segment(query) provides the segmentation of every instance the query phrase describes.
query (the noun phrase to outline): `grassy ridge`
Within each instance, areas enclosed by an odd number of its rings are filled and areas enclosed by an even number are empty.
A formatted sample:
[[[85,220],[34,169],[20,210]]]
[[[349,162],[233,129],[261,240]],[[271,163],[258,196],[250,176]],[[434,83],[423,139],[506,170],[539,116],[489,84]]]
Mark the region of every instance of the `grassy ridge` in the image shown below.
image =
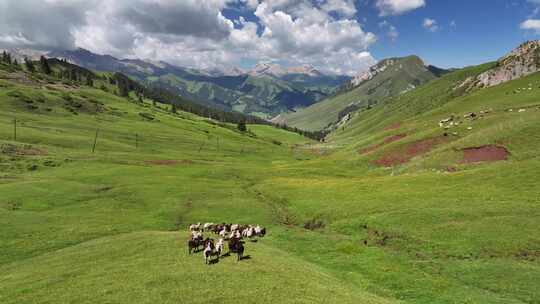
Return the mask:
[[[353,105],[359,109],[366,108],[374,105],[389,97],[395,96],[436,78],[436,76],[424,66],[423,62],[416,56],[403,57],[405,58],[390,59],[383,61],[380,65],[387,61],[394,60],[394,63],[371,79],[362,83],[353,89],[337,94],[298,112],[285,115],[284,118],[288,124],[302,129],[311,130],[320,130],[325,128],[330,124],[339,121],[339,114],[349,106]]]

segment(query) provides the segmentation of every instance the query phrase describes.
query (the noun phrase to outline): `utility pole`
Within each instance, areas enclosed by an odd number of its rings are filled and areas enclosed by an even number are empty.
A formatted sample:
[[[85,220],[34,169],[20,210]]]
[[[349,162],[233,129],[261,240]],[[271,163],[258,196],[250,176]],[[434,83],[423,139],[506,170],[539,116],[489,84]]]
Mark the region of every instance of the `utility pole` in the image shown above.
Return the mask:
[[[206,141],[203,141],[200,147],[199,148],[198,154],[199,153],[200,155],[201,151],[205,145],[206,143]]]
[[[100,129],[96,129],[95,137],[93,145],[92,152],[93,153],[95,152],[95,148],[96,148],[97,141],[99,130]]]

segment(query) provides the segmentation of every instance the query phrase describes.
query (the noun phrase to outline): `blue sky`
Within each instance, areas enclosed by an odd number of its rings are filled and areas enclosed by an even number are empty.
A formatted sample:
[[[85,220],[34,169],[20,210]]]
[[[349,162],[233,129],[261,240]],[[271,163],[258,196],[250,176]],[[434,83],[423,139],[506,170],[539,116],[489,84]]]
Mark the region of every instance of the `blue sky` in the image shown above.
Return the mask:
[[[526,40],[539,38],[537,34],[520,28],[520,24],[533,14],[534,6],[525,1],[491,0],[472,0],[432,1],[428,0],[425,7],[400,16],[385,18],[399,30],[399,36],[395,41],[391,41],[382,33],[378,32],[379,41],[370,48],[373,55],[378,58],[411,54],[417,54],[430,63],[443,67],[459,67],[477,64],[497,59]],[[367,15],[366,30],[377,31],[377,24],[380,19],[375,12],[371,11]],[[440,27],[433,33],[421,26],[425,18],[435,19]],[[451,22],[456,22],[454,27]]]
[[[447,68],[474,65],[497,59],[526,40],[539,39],[538,32],[521,29],[520,24],[526,20],[536,17],[535,10],[537,6],[534,1],[522,0],[511,1],[507,0],[426,0],[425,5],[399,15],[381,16],[376,6],[376,0],[359,0],[353,1],[358,11],[354,17],[362,26],[365,31],[375,33],[377,37],[377,41],[367,48],[376,60],[391,57],[399,57],[414,54],[424,59],[427,63]],[[240,16],[253,21],[258,20],[250,10],[240,9],[243,5],[237,5],[231,9],[225,10],[224,15],[234,19]],[[425,19],[431,19],[436,21],[437,28],[433,30],[426,29],[423,25]],[[388,37],[389,25],[394,27],[398,34],[395,38]],[[245,61],[245,66],[253,65],[253,61]]]
[[[415,54],[431,64],[446,68],[473,65],[495,60],[525,41],[540,38],[540,0],[114,0],[0,0],[0,48],[20,47],[45,50],[83,48],[101,54],[108,54],[122,58],[135,58],[166,61],[176,65],[201,69],[229,69],[233,67],[248,69],[259,63],[275,62],[288,66],[311,65],[326,73],[354,75],[367,69],[378,60]]]

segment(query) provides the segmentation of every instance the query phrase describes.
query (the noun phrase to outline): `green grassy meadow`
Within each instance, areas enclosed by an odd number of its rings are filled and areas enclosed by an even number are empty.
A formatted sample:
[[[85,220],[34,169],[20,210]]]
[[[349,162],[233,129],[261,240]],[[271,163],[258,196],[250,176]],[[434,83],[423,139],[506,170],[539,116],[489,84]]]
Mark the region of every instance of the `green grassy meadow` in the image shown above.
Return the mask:
[[[236,130],[236,126],[210,121],[188,113],[171,114],[165,105],[154,106],[147,99],[142,104],[97,89],[26,80],[0,68],[0,227],[0,303],[483,303],[540,303],[540,186],[540,74],[536,74],[496,87],[468,92],[450,91],[455,83],[488,68],[483,66],[451,73],[373,109],[358,112],[347,126],[331,134],[325,143],[317,143],[298,135],[268,126],[249,125],[247,134]],[[233,257],[223,257],[218,264],[205,265],[201,254],[187,255],[187,225],[196,222],[234,222],[267,226],[268,236],[245,246],[250,258],[236,263]],[[423,139],[440,136],[449,132],[448,140],[403,164],[381,168],[372,161]],[[507,160],[489,163],[462,163],[462,149],[491,144],[504,146],[510,154]],[[461,118],[466,112],[493,109],[490,113],[447,130],[438,126],[439,121],[453,114]],[[383,145],[366,154],[357,152],[397,134],[407,134],[403,139]],[[318,229],[305,229],[306,222],[320,222]],[[13,137],[13,118],[17,118],[17,141]],[[96,129],[99,135],[92,154]]]

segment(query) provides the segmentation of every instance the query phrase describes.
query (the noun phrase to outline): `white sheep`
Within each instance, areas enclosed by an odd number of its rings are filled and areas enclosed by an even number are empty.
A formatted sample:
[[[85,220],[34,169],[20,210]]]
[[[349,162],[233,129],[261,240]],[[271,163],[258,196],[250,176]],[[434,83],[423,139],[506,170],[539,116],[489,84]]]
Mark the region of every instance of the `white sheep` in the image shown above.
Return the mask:
[[[200,222],[196,224],[192,224],[189,226],[189,230],[192,231],[196,231],[200,230],[201,224]]]
[[[222,237],[226,237],[227,232],[225,228],[224,228],[219,232],[219,236]]]
[[[216,251],[217,251],[220,256],[222,252],[224,247],[224,239],[222,238],[220,238],[217,243],[216,246]]]
[[[210,228],[215,224],[211,223],[206,223],[203,225],[203,229],[206,230],[208,230]]]

